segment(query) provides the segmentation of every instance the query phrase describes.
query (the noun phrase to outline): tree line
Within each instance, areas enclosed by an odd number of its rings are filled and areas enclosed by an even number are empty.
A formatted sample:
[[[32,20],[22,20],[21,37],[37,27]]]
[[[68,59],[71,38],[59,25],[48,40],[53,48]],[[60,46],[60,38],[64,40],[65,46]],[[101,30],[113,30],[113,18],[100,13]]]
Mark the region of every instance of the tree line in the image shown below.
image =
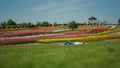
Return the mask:
[[[99,24],[100,23],[87,23],[89,24],[85,23],[78,23],[75,21],[67,22],[69,23],[65,24],[67,23],[59,24],[56,22],[55,22],[52,24],[46,21],[41,22],[39,21],[35,24],[34,24],[30,22],[27,23],[23,22],[25,23],[20,23],[18,24],[11,19],[10,19],[6,22],[4,22],[0,23],[0,27],[1,29],[8,28],[30,28],[37,27],[41,27],[45,26],[43,27],[52,26],[67,26],[73,30],[73,29],[78,27],[80,25],[111,25],[109,24],[105,24],[104,22]],[[118,19],[118,25],[120,25],[120,19]]]
[[[39,21],[35,24],[34,24],[30,22],[27,23],[23,22],[25,23],[20,23],[18,24],[11,19],[10,19],[6,22],[1,22],[0,24],[0,28],[28,28],[39,27],[46,26],[44,27],[51,26],[67,26],[69,24],[63,23],[64,24],[59,24],[56,22],[55,22],[52,24],[46,21],[41,22]],[[72,22],[77,23],[75,21]]]
[[[57,24],[55,21],[54,24],[51,24],[46,21],[42,22],[39,22],[39,21],[35,24],[34,24],[30,22],[27,23],[23,22],[25,23],[20,23],[18,24],[11,19],[10,19],[6,22],[1,22],[0,24],[0,28],[30,28],[42,26],[54,26],[52,25],[57,26],[62,24]]]

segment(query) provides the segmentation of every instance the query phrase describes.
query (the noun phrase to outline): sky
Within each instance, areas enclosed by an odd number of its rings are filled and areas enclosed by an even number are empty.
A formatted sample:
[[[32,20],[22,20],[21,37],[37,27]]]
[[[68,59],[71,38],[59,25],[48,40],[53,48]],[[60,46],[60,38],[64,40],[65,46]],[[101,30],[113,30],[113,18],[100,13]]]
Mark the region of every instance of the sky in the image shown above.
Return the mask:
[[[120,0],[0,0],[0,22],[3,22],[9,20],[7,19],[11,19],[17,23],[29,22],[36,23],[38,21],[42,22],[44,21],[48,21],[50,23],[56,22],[59,23],[67,23],[74,20],[77,22],[81,23],[82,22],[88,22],[88,18],[92,17],[90,16],[95,16],[97,19],[98,20],[102,21],[107,20],[108,23],[117,23],[117,22],[120,17]]]

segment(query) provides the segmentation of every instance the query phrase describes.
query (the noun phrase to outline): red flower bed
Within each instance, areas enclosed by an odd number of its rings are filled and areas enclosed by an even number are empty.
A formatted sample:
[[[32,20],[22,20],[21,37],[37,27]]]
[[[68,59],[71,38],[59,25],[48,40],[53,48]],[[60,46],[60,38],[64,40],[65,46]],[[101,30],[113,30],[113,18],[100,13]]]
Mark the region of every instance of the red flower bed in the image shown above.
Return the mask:
[[[93,29],[92,33],[97,33],[109,30],[110,29],[104,28],[100,28],[102,29]]]
[[[55,33],[50,30],[41,30],[43,31],[39,30],[24,30],[22,31],[16,31],[6,32],[2,34],[0,34],[0,37],[7,37],[20,36],[32,35],[37,34],[44,34]]]

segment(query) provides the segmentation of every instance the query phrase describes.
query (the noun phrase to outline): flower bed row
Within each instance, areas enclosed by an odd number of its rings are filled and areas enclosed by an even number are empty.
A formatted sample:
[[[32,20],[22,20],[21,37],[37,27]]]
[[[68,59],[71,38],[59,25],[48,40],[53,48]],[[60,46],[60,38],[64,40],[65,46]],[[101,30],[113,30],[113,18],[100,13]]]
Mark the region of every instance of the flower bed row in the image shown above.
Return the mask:
[[[63,32],[70,31],[70,29],[56,29],[58,30],[53,30],[53,32]]]
[[[54,26],[42,27],[44,26],[41,27],[31,28],[31,30],[41,30],[39,29],[44,30],[52,29],[50,30],[58,29],[56,30],[61,29],[68,29],[68,27],[58,26]]]
[[[91,32],[91,30],[87,30],[85,31],[74,31],[64,32],[64,34],[85,34],[86,33],[87,34]]]
[[[99,40],[107,39],[114,38],[120,38],[120,34],[118,33],[112,33],[112,34],[97,36],[89,36],[88,34],[74,35],[70,35],[62,36],[64,35],[60,36],[43,36],[39,37],[27,38],[19,38],[5,39],[0,39],[0,45],[11,44],[17,44],[26,43],[35,42],[37,39],[37,42],[45,43],[56,42],[62,42],[70,40],[71,41],[86,41]]]
[[[43,31],[37,30],[24,30],[22,31],[14,31],[8,32],[1,34],[0,33],[0,37],[7,37],[20,36],[24,36],[31,35],[42,34],[46,34],[55,33],[55,32],[50,31],[52,30],[41,30]]]
[[[28,42],[32,41],[46,39],[51,39],[55,38],[53,39],[58,38],[70,38],[83,37],[88,36],[88,34],[83,34],[79,35],[66,35],[52,36],[42,36],[38,37],[26,38],[16,38],[4,39],[0,39],[0,46],[2,44],[6,44],[10,43],[19,42],[17,43],[24,41],[30,41]]]
[[[80,32],[83,31],[89,30],[90,31],[91,29],[91,33],[97,33],[109,30],[111,29],[107,26],[80,26],[79,29]]]
[[[102,35],[112,33],[116,32],[120,32],[120,30],[106,30],[108,31],[104,31],[96,34]]]
[[[81,30],[92,29],[99,29],[103,28],[104,29],[109,28],[109,26],[93,26],[89,25],[91,26],[80,26],[78,27],[80,31]]]
[[[26,30],[30,30],[27,28],[12,28],[8,29],[9,28],[5,29],[0,29],[0,33],[6,32],[15,31]]]
[[[108,31],[110,29],[104,28],[106,29],[100,28],[102,29],[94,29],[93,28],[92,33],[99,33],[104,31]]]
[[[120,38],[120,34],[113,34],[115,35],[109,34],[111,35],[107,35],[95,36],[90,36],[84,37],[70,38],[59,38],[51,39],[47,39],[37,40],[37,42],[44,43],[50,43],[55,42],[59,42],[72,41],[89,41],[100,40],[109,39]]]

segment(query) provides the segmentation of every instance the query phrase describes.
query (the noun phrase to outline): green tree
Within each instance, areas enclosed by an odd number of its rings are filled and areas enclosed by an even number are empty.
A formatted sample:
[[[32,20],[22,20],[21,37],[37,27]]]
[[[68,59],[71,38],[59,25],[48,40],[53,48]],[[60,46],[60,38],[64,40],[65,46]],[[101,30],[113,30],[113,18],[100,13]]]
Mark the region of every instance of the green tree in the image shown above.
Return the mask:
[[[23,24],[17,24],[17,28],[23,28],[22,25]]]
[[[30,22],[29,23],[25,23],[21,24],[25,27],[23,28],[31,28],[36,26],[32,23]]]
[[[67,26],[69,24],[63,23],[63,26]]]
[[[120,25],[120,19],[118,19],[118,25]]]
[[[78,27],[78,24],[74,21],[68,23],[68,27],[73,30]]]
[[[38,21],[36,24],[37,28],[39,26],[42,26],[41,22]]]
[[[6,22],[3,22],[0,24],[2,28],[6,28]]]
[[[49,25],[50,26],[52,26],[51,22]]]
[[[54,22],[53,26],[54,24],[54,26],[58,26],[57,22]]]
[[[44,26],[49,26],[49,23],[46,21],[45,21],[41,24]]]
[[[7,27],[16,27],[16,23],[11,19],[10,18],[7,22]]]
[[[26,28],[28,28],[29,27],[28,23],[25,22],[21,24],[21,27]]]
[[[29,29],[30,28],[34,27],[34,24],[30,22],[28,24]]]

